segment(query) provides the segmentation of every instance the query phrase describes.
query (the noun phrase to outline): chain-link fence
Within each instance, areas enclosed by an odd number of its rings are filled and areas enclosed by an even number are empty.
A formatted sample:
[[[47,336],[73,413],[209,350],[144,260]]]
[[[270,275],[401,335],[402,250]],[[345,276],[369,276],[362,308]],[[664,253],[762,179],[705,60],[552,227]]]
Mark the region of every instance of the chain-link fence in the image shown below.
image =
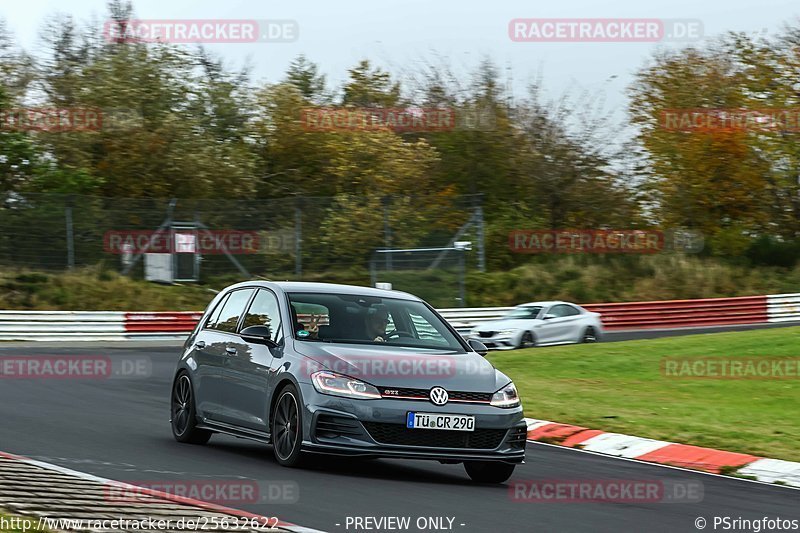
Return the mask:
[[[337,273],[359,271],[367,281],[373,256],[379,249],[446,247],[467,235],[481,239],[465,257],[468,268],[483,268],[483,220],[479,196],[371,196],[297,197],[257,200],[213,199],[132,199],[28,193],[7,196],[0,207],[0,265],[36,270],[58,270],[98,264],[142,279],[156,257],[165,258],[173,279],[202,280],[220,276],[243,277],[261,276],[276,279],[337,279]],[[432,269],[452,267],[451,257],[427,265]],[[400,282],[398,289],[413,289],[413,285]],[[400,262],[393,275],[404,269]]]

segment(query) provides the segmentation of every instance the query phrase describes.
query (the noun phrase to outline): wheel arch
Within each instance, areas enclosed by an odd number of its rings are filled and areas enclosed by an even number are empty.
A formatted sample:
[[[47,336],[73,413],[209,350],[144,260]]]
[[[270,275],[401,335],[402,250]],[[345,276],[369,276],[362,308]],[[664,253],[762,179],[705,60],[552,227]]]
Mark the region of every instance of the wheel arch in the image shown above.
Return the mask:
[[[304,408],[301,388],[295,378],[291,374],[284,372],[278,378],[275,382],[268,403],[267,422],[267,426],[270,432],[272,428],[272,417],[275,405],[283,389],[288,385],[293,385],[298,395],[298,399],[301,405],[297,407],[301,409]]]
[[[170,389],[170,398],[173,393],[177,380],[178,382],[179,377],[185,374],[188,376],[192,389],[192,395],[196,398],[196,386],[191,369],[184,365],[179,364],[174,373]]]

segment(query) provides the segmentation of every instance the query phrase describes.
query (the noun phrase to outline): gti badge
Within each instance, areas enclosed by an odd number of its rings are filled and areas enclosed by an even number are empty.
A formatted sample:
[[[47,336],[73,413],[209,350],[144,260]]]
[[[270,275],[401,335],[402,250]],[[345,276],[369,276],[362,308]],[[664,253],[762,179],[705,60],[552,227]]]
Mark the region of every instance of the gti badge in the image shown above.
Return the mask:
[[[449,401],[449,396],[446,390],[438,386],[431,389],[429,394],[431,402],[437,405],[444,405]]]

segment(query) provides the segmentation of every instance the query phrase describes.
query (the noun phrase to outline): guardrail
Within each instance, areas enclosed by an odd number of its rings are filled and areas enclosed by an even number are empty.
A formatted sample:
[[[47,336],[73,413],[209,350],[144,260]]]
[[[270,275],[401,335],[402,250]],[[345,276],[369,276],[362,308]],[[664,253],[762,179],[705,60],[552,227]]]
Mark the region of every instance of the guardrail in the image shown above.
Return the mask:
[[[793,294],[787,294],[767,296],[767,300],[768,322],[778,322],[795,321],[800,319],[800,292]]]
[[[768,321],[767,296],[682,300],[627,303],[595,304],[583,306],[588,310],[601,313],[604,328],[613,329],[671,328],[763,323]]]
[[[800,321],[800,293],[775,295],[668,301],[588,304],[582,306],[589,310],[600,313],[604,327],[609,330],[662,329],[775,322]],[[202,312],[83,312],[61,311],[0,311],[0,341],[21,340],[63,341],[68,340],[160,340],[185,338],[202,316]],[[455,308],[438,310],[459,332],[464,333],[479,323],[499,318],[506,314],[513,307],[488,307],[484,308]]]
[[[125,331],[123,312],[82,312],[60,311],[0,311],[0,340],[52,340],[56,341],[69,340],[123,340]]]
[[[180,332],[185,333],[191,332],[199,320],[202,318],[203,312],[130,312],[124,314],[124,326],[126,332],[133,333],[155,334]]]
[[[36,311],[0,311],[0,341],[20,340],[53,341],[84,340],[98,341],[183,339],[191,331],[202,316],[202,312],[110,312]]]

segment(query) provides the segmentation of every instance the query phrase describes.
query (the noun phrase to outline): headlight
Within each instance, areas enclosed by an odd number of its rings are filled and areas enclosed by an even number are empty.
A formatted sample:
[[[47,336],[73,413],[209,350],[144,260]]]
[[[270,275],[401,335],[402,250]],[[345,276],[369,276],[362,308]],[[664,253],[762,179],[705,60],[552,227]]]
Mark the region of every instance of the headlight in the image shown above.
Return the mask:
[[[491,400],[490,405],[505,408],[509,408],[519,406],[520,402],[516,387],[512,382],[507,385],[503,388],[495,393],[494,394]]]
[[[376,387],[361,381],[327,371],[318,371],[311,375],[313,385],[318,392],[326,394],[351,398],[364,399],[377,399],[382,397]]]
[[[512,336],[519,330],[513,329],[509,329],[507,330],[503,330],[498,332],[497,335],[502,336]]]

